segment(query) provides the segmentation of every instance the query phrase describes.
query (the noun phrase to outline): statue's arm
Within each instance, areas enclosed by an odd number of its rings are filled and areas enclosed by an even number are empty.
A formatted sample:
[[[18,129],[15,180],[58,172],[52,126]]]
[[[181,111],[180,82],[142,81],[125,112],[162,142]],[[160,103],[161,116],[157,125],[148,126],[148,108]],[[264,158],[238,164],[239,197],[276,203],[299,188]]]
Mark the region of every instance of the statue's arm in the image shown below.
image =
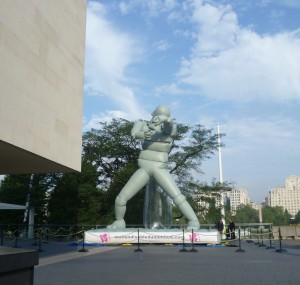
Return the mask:
[[[135,122],[131,131],[131,136],[135,139],[145,139],[145,133],[144,128],[146,127],[146,123],[144,121],[140,120],[139,120]]]

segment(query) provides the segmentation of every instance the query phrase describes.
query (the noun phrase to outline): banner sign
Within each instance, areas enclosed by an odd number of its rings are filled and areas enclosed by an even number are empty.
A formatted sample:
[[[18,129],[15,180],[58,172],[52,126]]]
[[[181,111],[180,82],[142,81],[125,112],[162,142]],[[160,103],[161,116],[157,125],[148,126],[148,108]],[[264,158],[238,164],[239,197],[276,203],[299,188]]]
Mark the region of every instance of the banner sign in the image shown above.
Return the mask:
[[[127,229],[120,231],[116,231],[105,229],[96,229],[96,230],[85,231],[85,243],[112,244],[137,243],[164,243],[177,244],[184,243],[207,244],[217,244],[221,242],[221,236],[217,231],[213,230],[199,230],[192,233],[191,231],[173,230],[167,230]]]

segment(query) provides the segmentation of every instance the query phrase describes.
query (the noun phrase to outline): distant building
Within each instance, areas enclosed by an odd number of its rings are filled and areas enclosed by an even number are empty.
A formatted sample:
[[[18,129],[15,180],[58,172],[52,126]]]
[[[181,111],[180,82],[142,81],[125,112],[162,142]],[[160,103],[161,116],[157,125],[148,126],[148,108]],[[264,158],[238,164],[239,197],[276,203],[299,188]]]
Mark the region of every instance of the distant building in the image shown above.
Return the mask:
[[[246,205],[250,204],[250,201],[247,190],[243,188],[235,188],[228,192],[227,193],[227,197],[229,197],[231,210],[232,215],[235,215],[236,213],[237,208],[241,205]]]
[[[288,211],[292,216],[295,216],[300,210],[300,176],[296,176],[292,175],[294,176],[288,176],[286,179],[285,183],[285,187],[281,188],[276,188],[272,189],[269,193],[268,200],[268,205],[272,207],[279,206],[283,207],[283,209]]]

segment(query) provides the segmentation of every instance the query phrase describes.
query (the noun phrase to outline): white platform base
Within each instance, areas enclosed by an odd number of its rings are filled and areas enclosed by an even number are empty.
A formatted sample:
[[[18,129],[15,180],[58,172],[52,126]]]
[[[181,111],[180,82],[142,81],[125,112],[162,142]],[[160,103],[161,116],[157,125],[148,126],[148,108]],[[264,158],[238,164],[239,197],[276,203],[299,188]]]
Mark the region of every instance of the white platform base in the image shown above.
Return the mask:
[[[184,239],[184,243],[205,244],[221,244],[221,237],[217,230],[198,230],[193,232],[191,231],[185,231],[178,229],[172,229],[168,230],[164,229],[148,229],[126,228],[128,229],[120,230],[98,229],[86,231],[84,234],[85,236],[85,244],[105,244],[109,245],[118,244],[134,244],[138,243],[145,244],[182,244]]]

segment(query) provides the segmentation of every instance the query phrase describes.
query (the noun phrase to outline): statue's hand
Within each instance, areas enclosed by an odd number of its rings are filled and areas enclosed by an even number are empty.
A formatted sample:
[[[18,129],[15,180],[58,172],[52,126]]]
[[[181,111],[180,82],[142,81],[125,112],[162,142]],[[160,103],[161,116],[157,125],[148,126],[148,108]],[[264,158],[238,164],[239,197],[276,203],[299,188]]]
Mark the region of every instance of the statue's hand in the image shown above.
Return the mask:
[[[152,132],[150,131],[145,131],[144,134],[145,139],[149,139],[147,140],[151,139],[152,135]]]

